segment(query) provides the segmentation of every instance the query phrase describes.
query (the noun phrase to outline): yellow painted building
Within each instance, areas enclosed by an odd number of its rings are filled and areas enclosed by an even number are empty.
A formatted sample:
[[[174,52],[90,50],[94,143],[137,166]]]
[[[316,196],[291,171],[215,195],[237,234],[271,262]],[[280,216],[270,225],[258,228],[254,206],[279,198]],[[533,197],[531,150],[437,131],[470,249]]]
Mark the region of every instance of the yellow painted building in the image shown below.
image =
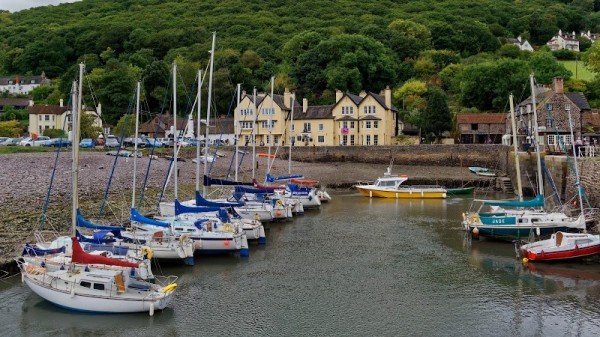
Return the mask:
[[[29,125],[28,129],[30,134],[43,135],[44,130],[51,129],[56,129],[63,130],[68,133],[71,131],[71,113],[70,108],[64,106],[62,100],[61,101],[60,105],[33,105],[28,107],[29,121]],[[92,115],[94,117],[93,126],[102,129],[101,110],[101,104],[96,109],[84,107],[84,113]],[[65,119],[69,119],[66,122]]]
[[[369,146],[382,145],[391,145],[398,129],[397,110],[391,103],[391,90],[387,88],[379,94],[361,92],[361,95],[345,94],[340,91],[336,91],[336,103],[332,105],[309,106],[307,100],[303,99],[302,106],[294,99],[294,110],[291,109],[293,95],[286,89],[283,95],[257,94],[255,101],[253,95],[243,94],[239,105],[235,110],[235,134],[240,136],[239,145],[251,145],[255,134],[256,145],[287,145],[291,141],[294,146],[327,146],[344,145],[348,146],[359,145]]]

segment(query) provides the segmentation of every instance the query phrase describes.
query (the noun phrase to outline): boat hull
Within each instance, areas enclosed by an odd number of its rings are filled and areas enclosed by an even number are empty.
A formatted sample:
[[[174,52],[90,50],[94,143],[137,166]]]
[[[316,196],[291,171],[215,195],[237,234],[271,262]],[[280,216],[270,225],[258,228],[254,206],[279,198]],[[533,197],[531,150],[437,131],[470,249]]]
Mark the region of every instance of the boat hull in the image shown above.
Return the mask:
[[[108,295],[102,296],[83,293],[72,290],[72,283],[66,282],[54,282],[58,285],[63,285],[64,289],[60,289],[44,281],[45,274],[32,275],[22,271],[22,277],[25,284],[35,293],[46,300],[58,306],[71,310],[84,312],[103,313],[125,313],[148,312],[153,315],[154,310],[161,310],[167,307],[173,299],[173,292],[161,293],[153,292],[154,298],[150,296],[132,296]]]
[[[407,199],[442,199],[447,197],[446,189],[431,188],[433,189],[409,188],[397,190],[388,190],[372,188],[357,186],[357,188],[363,196],[372,197],[384,198]]]

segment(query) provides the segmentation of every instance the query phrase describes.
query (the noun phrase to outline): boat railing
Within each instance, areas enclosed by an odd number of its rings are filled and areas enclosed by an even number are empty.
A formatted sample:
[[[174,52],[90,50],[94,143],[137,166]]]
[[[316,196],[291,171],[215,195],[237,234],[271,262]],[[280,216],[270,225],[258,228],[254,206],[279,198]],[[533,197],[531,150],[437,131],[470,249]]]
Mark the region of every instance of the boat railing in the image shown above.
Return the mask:
[[[374,183],[374,181],[372,180],[357,180],[356,183],[356,185],[373,185]]]
[[[166,275],[155,275],[154,278],[155,284],[157,284],[162,287],[175,283],[178,278],[178,276],[172,275],[164,276]]]
[[[443,186],[439,185],[401,185],[397,187],[399,188],[397,189],[405,189],[424,188],[431,189],[435,188],[440,189],[445,189]]]

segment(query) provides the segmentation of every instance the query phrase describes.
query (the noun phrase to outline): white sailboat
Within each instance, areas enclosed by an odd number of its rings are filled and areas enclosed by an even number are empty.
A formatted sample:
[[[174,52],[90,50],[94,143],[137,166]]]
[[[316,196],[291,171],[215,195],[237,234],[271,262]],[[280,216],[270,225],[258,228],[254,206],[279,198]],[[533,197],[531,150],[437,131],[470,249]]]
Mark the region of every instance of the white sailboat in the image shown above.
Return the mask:
[[[39,258],[35,261],[21,259],[17,259],[17,264],[21,272],[22,280],[35,293],[54,304],[72,310],[87,312],[114,313],[147,312],[152,316],[155,310],[162,310],[171,302],[176,288],[175,277],[169,277],[159,281],[166,282],[164,286],[139,280],[132,276],[131,268],[138,268],[139,264],[125,261],[121,261],[98,255],[89,254],[84,252],[75,236],[78,211],[78,173],[79,151],[78,146],[73,146],[72,172],[73,176],[72,209],[72,232],[71,258],[70,263],[62,266],[56,271],[43,262],[38,264]],[[78,145],[79,135],[79,116],[81,112],[81,94],[84,65],[80,63],[80,73],[78,90],[73,89],[78,93],[77,106],[72,110],[73,122],[73,143]]]
[[[175,198],[174,202],[160,202],[159,207],[160,216],[159,220],[168,223],[173,232],[178,235],[187,234],[194,242],[195,251],[199,253],[220,253],[235,252],[242,256],[248,256],[249,252],[246,235],[243,230],[236,230],[242,227],[233,224],[215,220],[211,217],[215,214],[206,214],[217,210],[213,209],[204,210],[191,208],[186,206],[182,207],[178,200],[177,187],[177,174],[174,174],[174,182]],[[176,137],[177,137],[177,128],[176,119],[177,113],[176,98],[176,63],[173,66],[173,81],[174,85],[173,90],[173,112]],[[216,33],[213,34],[210,65],[212,78],[212,69],[214,61],[214,53]],[[177,158],[178,150],[176,146],[174,149],[174,164],[172,172],[177,172]],[[200,94],[202,76],[200,71],[198,79],[199,83],[198,88]],[[200,222],[208,222],[209,220],[212,226],[199,226]],[[144,224],[143,228],[149,229],[151,225]],[[198,109],[200,109],[200,97],[198,94]],[[211,92],[210,88],[212,83],[209,83],[209,97]],[[208,111],[210,114],[210,103]]]

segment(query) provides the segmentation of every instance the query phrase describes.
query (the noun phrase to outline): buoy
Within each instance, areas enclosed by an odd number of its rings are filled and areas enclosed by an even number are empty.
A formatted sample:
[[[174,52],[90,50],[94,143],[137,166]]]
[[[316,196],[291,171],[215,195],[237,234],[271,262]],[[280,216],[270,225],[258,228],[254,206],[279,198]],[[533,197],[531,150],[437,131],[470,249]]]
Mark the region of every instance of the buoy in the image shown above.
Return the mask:
[[[227,240],[225,240],[224,243],[225,246],[229,246],[230,242]]]
[[[529,258],[525,257],[522,259],[522,263],[525,264],[527,264],[529,260],[527,259]]]
[[[477,236],[479,233],[479,231],[477,227],[474,227],[472,231],[473,235]]]
[[[152,302],[150,305],[149,311],[149,315],[152,316],[154,315],[154,305]]]

